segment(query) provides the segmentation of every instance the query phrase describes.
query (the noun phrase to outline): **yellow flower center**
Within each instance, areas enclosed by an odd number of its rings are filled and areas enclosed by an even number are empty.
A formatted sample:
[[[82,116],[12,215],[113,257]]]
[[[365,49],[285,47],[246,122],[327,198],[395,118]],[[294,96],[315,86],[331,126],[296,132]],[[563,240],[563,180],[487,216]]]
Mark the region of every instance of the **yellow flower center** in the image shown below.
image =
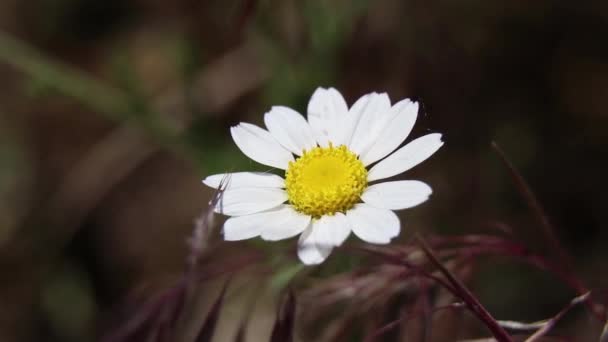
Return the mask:
[[[290,203],[298,211],[316,218],[326,215],[332,215],[338,212],[345,212],[359,202],[360,196],[367,185],[367,171],[365,167],[355,154],[348,150],[346,146],[333,147],[330,143],[329,147],[316,147],[308,151],[294,161],[290,162],[286,172],[286,189]]]

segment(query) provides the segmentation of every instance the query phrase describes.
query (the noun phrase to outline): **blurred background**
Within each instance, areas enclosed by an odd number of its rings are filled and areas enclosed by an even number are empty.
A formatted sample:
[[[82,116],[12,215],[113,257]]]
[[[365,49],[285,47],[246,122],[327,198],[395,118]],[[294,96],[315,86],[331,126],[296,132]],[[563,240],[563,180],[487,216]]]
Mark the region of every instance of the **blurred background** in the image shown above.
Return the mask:
[[[308,99],[317,86],[338,88],[350,104],[369,91],[387,92],[394,102],[407,97],[421,101],[421,111],[412,138],[431,132],[443,132],[446,143],[440,152],[405,176],[432,184],[434,197],[420,207],[400,213],[404,228],[400,241],[406,241],[415,233],[492,233],[492,223],[505,222],[529,247],[542,252],[546,245],[531,214],[490,144],[495,141],[527,180],[558,231],[559,238],[573,258],[577,275],[592,289],[608,289],[606,266],[608,234],[607,170],[608,149],[608,2],[473,0],[458,1],[370,0],[246,0],[238,1],[148,0],[0,0],[0,341],[97,341],[131,298],[145,298],[167,287],[183,270],[194,220],[206,206],[213,192],[199,182],[207,175],[227,171],[263,169],[243,156],[230,139],[228,127],[242,121],[262,124],[263,114],[273,105],[287,105],[304,113]],[[549,275],[521,265],[503,260],[482,263],[469,286],[498,318],[531,321],[553,316],[574,294]],[[226,256],[252,251],[261,252],[271,274],[256,286],[259,294],[247,333],[247,341],[264,341],[270,334],[281,284],[299,270],[293,248],[296,240],[273,244],[256,241],[226,244],[207,258],[207,263],[221,265]],[[245,311],[242,302],[252,272],[229,290],[216,341],[230,341]],[[336,254],[320,267],[306,272],[312,280],[350,268],[349,256]],[[587,320],[583,315],[566,322],[563,329],[584,342]],[[201,308],[217,296],[218,283],[211,283],[200,297]]]

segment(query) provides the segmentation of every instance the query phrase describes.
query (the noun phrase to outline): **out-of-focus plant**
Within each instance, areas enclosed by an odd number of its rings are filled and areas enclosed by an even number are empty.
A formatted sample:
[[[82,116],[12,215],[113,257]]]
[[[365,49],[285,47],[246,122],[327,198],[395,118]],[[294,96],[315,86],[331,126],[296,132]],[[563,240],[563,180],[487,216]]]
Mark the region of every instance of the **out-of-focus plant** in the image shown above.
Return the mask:
[[[428,234],[404,243],[383,247],[348,245],[340,249],[335,262],[318,270],[303,267],[293,262],[294,249],[273,249],[270,257],[262,253],[245,252],[218,263],[214,262],[212,251],[225,245],[218,240],[211,207],[221,196],[221,190],[216,193],[211,204],[198,219],[188,245],[189,252],[184,271],[175,282],[154,296],[132,303],[119,318],[102,333],[105,341],[174,341],[185,340],[208,341],[213,338],[220,313],[230,293],[231,276],[254,269],[256,276],[269,279],[270,286],[283,293],[270,341],[291,341],[296,334],[313,341],[319,339],[344,341],[350,338],[369,341],[417,336],[428,339],[446,316],[461,317],[466,310],[479,320],[486,328],[483,333],[501,341],[524,339],[534,341],[557,333],[555,328],[574,306],[582,306],[594,320],[592,328],[597,330],[600,342],[608,342],[608,324],[606,320],[606,306],[599,290],[589,290],[577,274],[576,266],[559,242],[544,211],[523,178],[497,149],[518,190],[533,213],[551,254],[542,254],[519,240],[515,227],[496,234],[489,232],[451,236]],[[125,125],[130,131],[117,130],[118,137],[131,137],[131,129],[142,132],[158,144],[191,160],[207,157],[217,162],[206,168],[216,171],[235,166],[233,155],[222,149],[200,151],[200,135],[214,135],[209,128],[197,137],[197,122],[192,127],[162,110],[139,92],[139,81],[127,73],[119,85],[109,85],[73,68],[54,61],[20,41],[0,32],[0,60],[27,75],[32,89],[56,92],[73,99],[107,118]],[[329,2],[309,1],[294,5],[304,20],[304,43],[291,47],[277,39],[269,39],[263,30],[253,32],[263,51],[262,73],[253,89],[260,87],[264,102],[301,105],[314,87],[335,81],[340,68],[338,61],[345,34],[352,29],[357,17],[370,2],[366,1],[343,2],[332,6],[334,11],[323,10]],[[573,299],[551,318],[537,322],[506,321],[495,319],[466,285],[480,265],[478,261],[495,259],[522,263],[550,274],[571,289]],[[192,297],[199,291],[198,285],[210,279],[221,279],[224,284],[203,321],[191,322]],[[269,2],[260,4],[249,0],[236,30],[242,30],[249,20],[264,16],[255,11],[256,6],[274,6]],[[192,60],[185,58],[181,61],[189,97],[192,88],[199,86],[198,79],[189,72],[195,69]],[[12,153],[4,143],[0,150],[0,161],[3,173],[16,171],[3,167],[11,161]],[[236,328],[235,341],[244,341],[247,319],[246,315]],[[120,71],[130,72],[129,59],[120,61]],[[54,299],[47,296],[44,304],[50,307],[61,307]],[[38,239],[52,245],[50,235]],[[6,188],[0,173],[0,194]],[[98,151],[109,151],[101,143]],[[173,94],[167,97],[169,102],[174,101]],[[6,232],[0,230],[0,242]],[[69,315],[57,320],[70,320]]]

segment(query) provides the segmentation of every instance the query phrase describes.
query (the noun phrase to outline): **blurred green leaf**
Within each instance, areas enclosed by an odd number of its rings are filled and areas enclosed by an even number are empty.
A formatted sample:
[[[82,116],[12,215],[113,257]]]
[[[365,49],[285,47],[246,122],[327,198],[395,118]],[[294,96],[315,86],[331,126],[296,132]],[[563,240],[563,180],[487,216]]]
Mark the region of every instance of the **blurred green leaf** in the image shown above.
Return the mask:
[[[276,291],[280,291],[286,287],[296,275],[306,267],[303,263],[298,262],[283,267],[277,270],[273,275],[270,282],[270,286],[272,290]]]
[[[93,298],[93,290],[89,280],[82,270],[73,265],[65,265],[44,285],[41,305],[46,317],[49,321],[54,333],[68,341],[78,341],[91,340],[93,336],[93,325],[97,308]]]

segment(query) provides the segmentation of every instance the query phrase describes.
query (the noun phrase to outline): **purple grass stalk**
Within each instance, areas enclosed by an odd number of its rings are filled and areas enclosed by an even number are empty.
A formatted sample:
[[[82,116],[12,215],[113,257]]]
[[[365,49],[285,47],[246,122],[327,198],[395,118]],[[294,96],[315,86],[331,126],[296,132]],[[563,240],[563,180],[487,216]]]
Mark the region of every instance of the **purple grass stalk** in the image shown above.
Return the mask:
[[[478,239],[477,245],[473,244],[466,247],[454,247],[450,250],[444,251],[443,256],[456,253],[460,254],[470,259],[482,254],[491,254],[515,257],[528,264],[552,273],[569,287],[579,294],[584,288],[580,280],[571,272],[569,272],[559,265],[552,262],[540,255],[533,253],[524,245],[501,238],[479,235],[456,237],[443,237],[435,236],[431,240],[437,246],[444,246],[449,245],[451,241],[458,243],[464,243],[468,242],[472,243]],[[601,306],[595,303],[593,298],[589,298],[585,303],[589,310],[596,318],[600,320],[606,315]]]
[[[565,269],[564,273],[568,274],[579,295],[583,295],[589,291],[580,279],[574,276],[574,269],[572,260],[561,244],[553,227],[544,209],[523,177],[517,170],[509,160],[506,155],[496,142],[492,142],[492,147],[498,155],[508,171],[517,189],[534,215],[545,237],[549,242],[552,248],[559,258],[560,263]],[[602,322],[606,321],[606,310],[602,309],[591,301],[587,301],[586,304],[590,311],[596,318]]]
[[[327,330],[323,336],[319,340],[323,341],[342,342],[348,340],[348,335],[350,331],[350,327],[352,326],[354,319],[354,315],[350,314],[344,319],[335,326],[333,330]]]
[[[242,12],[238,16],[236,24],[234,28],[233,36],[237,37],[241,35],[245,29],[248,23],[254,15],[258,4],[258,0],[243,0]]]
[[[177,292],[173,299],[166,304],[157,319],[157,324],[161,333],[159,341],[167,341],[175,339],[173,335],[179,319],[181,315],[186,302],[186,289],[184,286],[183,290]]]
[[[556,315],[552,318],[547,321],[542,328],[537,331],[524,342],[534,342],[547,334],[563,316],[575,306],[588,300],[590,296],[590,291],[584,294],[575,298],[564,308]]]
[[[607,321],[604,326],[604,328],[599,340],[599,342],[608,342],[608,321]]]
[[[533,213],[539,224],[545,237],[549,242],[555,252],[568,270],[573,270],[572,261],[569,255],[562,246],[552,225],[549,220],[549,218],[531,189],[523,177],[516,169],[496,142],[492,142],[492,147],[498,155],[508,171],[516,187],[526,202],[529,208]]]
[[[237,334],[235,335],[234,342],[245,342],[246,326],[247,321],[245,320],[243,320],[239,325],[239,327],[237,331]]]
[[[421,306],[421,311],[423,316],[422,325],[422,332],[423,336],[422,341],[425,342],[429,339],[430,333],[431,332],[432,320],[428,318],[431,316],[432,312],[431,304],[429,296],[429,291],[430,287],[428,283],[419,278],[418,281],[418,286],[420,290],[420,294],[417,301],[416,300],[415,306]]]
[[[427,237],[427,243],[431,246],[435,248],[443,247],[447,245],[458,244],[495,244],[502,243],[507,240],[503,238],[498,236],[478,234],[468,234],[470,235],[452,236],[446,236],[432,235]]]
[[[375,249],[366,248],[365,246],[356,248],[358,249],[372,254],[383,258],[392,264],[397,265],[405,266],[415,274],[423,276],[436,282],[452,292],[456,291],[449,282],[444,281],[443,279],[439,278],[415,265],[414,265],[403,259],[399,257],[389,254],[382,253],[382,252]]]
[[[500,342],[514,342],[510,336],[499,324],[493,317],[469,290],[440,262],[428,244],[418,235],[416,237],[421,247],[429,259],[447,279],[455,290],[454,294],[464,301],[467,306],[487,327],[492,333],[495,338]]]
[[[152,341],[165,341],[172,340],[176,325],[180,317],[184,312],[184,306],[194,289],[192,286],[195,280],[200,281],[228,273],[232,273],[254,262],[257,258],[249,256],[242,256],[247,258],[228,267],[224,264],[219,270],[211,268],[199,273],[199,265],[202,255],[208,250],[215,207],[220,201],[228,179],[224,179],[210,200],[207,207],[196,221],[192,235],[188,241],[190,250],[186,262],[186,268],[182,276],[175,285],[165,290],[151,300],[144,304],[142,308],[119,329],[103,337],[102,342],[115,342],[130,341],[132,337],[146,329],[148,338]]]
[[[386,324],[371,335],[366,338],[365,342],[368,342],[368,339],[372,340],[393,329],[399,325],[407,321],[417,315],[422,314],[426,314],[421,310],[412,311],[409,315],[404,314],[401,317]],[[431,315],[441,311],[450,309],[453,310],[460,309],[464,307],[466,303],[460,302],[457,302],[438,307],[432,309],[430,313]]]
[[[361,284],[362,278],[356,275],[349,274],[348,277],[340,277],[335,279],[331,282],[330,286],[326,286],[320,291],[315,292],[313,296],[316,300],[316,307],[328,307],[339,301],[348,299],[356,294],[360,293],[361,289],[368,285],[367,283]],[[390,282],[396,280],[404,276],[404,272],[400,270],[400,272],[395,274],[386,281]],[[375,283],[378,281],[373,277],[367,277],[365,279],[369,279]],[[409,270],[405,270],[405,272],[409,272]],[[381,299],[373,299],[377,301]]]
[[[225,176],[221,181],[208,203],[208,205],[195,221],[194,228],[191,236],[188,240],[188,243],[190,250],[187,261],[187,273],[192,273],[197,266],[200,259],[204,251],[208,248],[210,236],[215,214],[214,209],[218,203],[222,200],[222,196],[230,180],[229,176]]]
[[[210,342],[213,337],[219,316],[220,311],[230,282],[229,278],[225,283],[220,293],[215,301],[212,306],[203,324],[202,324],[195,340],[197,342]]]
[[[551,262],[540,255],[534,254],[522,245],[508,241],[503,242],[490,245],[485,245],[461,247],[455,247],[449,250],[445,250],[443,254],[458,254],[469,259],[472,259],[479,255],[490,254],[513,257],[517,258],[526,263],[543,270],[551,272],[568,286],[575,291],[579,290],[580,282],[570,274],[557,265]]]
[[[143,308],[138,311],[135,316],[128,320],[126,324],[112,334],[106,336],[101,340],[104,342],[112,342],[127,341],[141,330],[145,328],[147,324],[151,322],[159,313],[162,313],[164,307],[169,303],[173,301],[174,297],[179,296],[183,289],[183,283],[180,283],[175,286],[165,291],[155,299],[145,304]]]
[[[271,335],[270,342],[293,342],[293,335],[296,312],[296,298],[292,290],[290,288],[279,308],[274,326]]]
[[[514,229],[508,224],[504,222],[491,220],[492,221],[485,222],[485,226],[490,229],[498,231],[510,236],[514,234]]]

